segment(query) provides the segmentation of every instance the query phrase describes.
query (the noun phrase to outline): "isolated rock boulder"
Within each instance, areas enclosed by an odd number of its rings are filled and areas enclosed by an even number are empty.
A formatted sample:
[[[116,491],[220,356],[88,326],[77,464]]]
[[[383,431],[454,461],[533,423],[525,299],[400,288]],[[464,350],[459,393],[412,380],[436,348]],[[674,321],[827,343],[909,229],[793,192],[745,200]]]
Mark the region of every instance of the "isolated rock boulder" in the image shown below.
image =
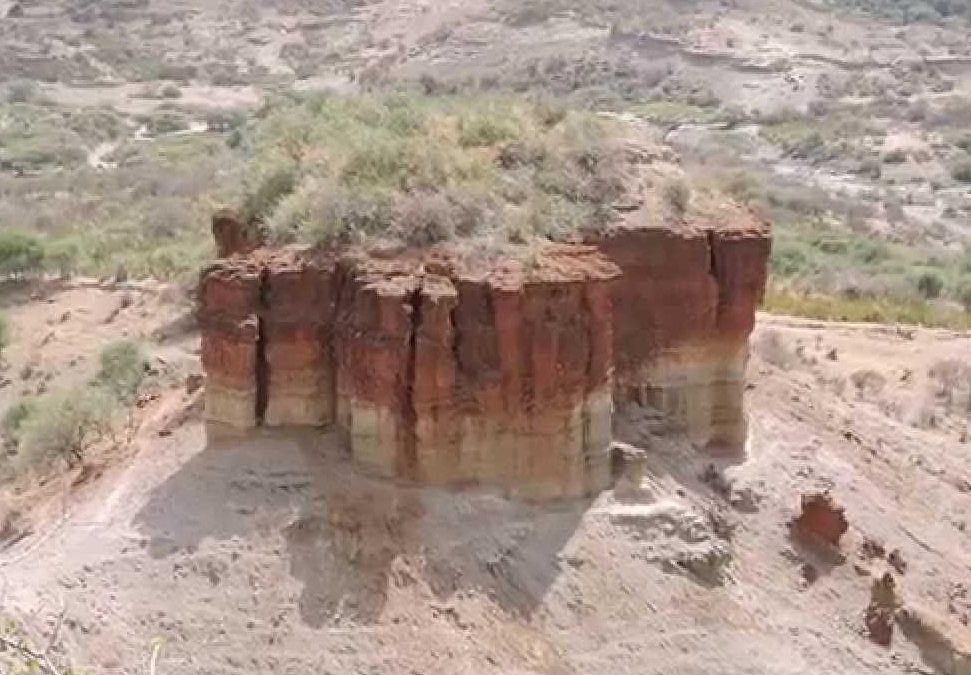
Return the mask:
[[[793,522],[793,532],[801,538],[813,542],[818,542],[838,549],[842,535],[848,530],[848,523],[843,508],[835,502],[829,493],[815,493],[801,496],[801,513]]]

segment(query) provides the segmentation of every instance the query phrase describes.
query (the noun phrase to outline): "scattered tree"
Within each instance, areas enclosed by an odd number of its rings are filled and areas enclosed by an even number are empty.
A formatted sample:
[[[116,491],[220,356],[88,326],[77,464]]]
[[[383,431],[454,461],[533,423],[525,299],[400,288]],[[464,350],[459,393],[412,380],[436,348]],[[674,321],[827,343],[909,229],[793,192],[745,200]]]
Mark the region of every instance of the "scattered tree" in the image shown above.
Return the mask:
[[[120,341],[107,346],[102,351],[100,355],[100,370],[96,382],[111,392],[122,402],[129,403],[133,401],[145,377],[148,366],[148,362],[141,348],[137,343],[130,341]]]
[[[44,254],[43,246],[37,237],[25,233],[14,231],[0,232],[0,277],[20,277],[41,271]]]
[[[64,459],[70,467],[83,463],[86,454],[92,445],[112,435],[112,420],[115,404],[110,393],[99,387],[87,387],[54,393],[36,402],[34,409],[20,425],[21,461],[26,462],[38,470],[43,470],[59,458]]]

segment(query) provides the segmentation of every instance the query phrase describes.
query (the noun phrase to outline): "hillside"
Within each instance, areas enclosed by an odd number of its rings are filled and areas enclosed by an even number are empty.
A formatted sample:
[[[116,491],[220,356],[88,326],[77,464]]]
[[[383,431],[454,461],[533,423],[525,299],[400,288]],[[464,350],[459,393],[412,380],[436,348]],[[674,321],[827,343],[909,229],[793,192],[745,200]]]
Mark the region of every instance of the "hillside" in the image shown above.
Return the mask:
[[[630,464],[616,487],[592,500],[531,506],[482,492],[406,489],[362,478],[339,457],[333,437],[272,432],[208,440],[182,385],[165,388],[138,413],[142,423],[122,463],[114,461],[36,514],[30,535],[2,552],[3,603],[41,649],[57,627],[51,658],[80,672],[147,672],[154,659],[156,672],[462,672],[583,673],[607,670],[636,673],[967,672],[969,461],[959,407],[968,390],[946,391],[925,375],[939,359],[964,357],[969,339],[945,332],[803,322],[762,316],[756,336],[748,399],[752,432],[744,460],[706,458],[631,411],[619,422],[618,436],[648,451],[641,463]],[[801,543],[790,535],[789,522],[798,514],[800,495],[828,489],[850,521],[837,555]],[[891,551],[900,602],[920,619],[896,629],[889,651],[865,637],[863,618],[873,582],[890,569]],[[95,288],[53,294],[56,302],[100,304],[106,292]],[[191,364],[192,341],[178,348]]]
[[[631,114],[655,125],[680,150],[694,180],[728,190],[766,212],[777,226],[774,290],[768,306],[818,316],[967,325],[959,310],[971,293],[967,227],[971,121],[967,119],[971,49],[962,3],[890,2],[825,3],[788,0],[672,3],[662,0],[592,3],[551,0],[523,6],[501,0],[454,3],[391,2],[353,3],[237,2],[178,3],[146,0],[138,3],[7,3],[0,57],[7,98],[0,108],[0,164],[6,167],[0,224],[45,236],[46,267],[107,276],[123,265],[129,274],[184,278],[205,257],[205,221],[213,206],[238,199],[252,132],[250,120],[292,96],[325,90],[477,95],[516,92],[574,107]]]
[[[662,674],[909,673],[971,675],[971,13],[962,0],[326,0],[0,0],[0,671],[13,674],[328,673]]]

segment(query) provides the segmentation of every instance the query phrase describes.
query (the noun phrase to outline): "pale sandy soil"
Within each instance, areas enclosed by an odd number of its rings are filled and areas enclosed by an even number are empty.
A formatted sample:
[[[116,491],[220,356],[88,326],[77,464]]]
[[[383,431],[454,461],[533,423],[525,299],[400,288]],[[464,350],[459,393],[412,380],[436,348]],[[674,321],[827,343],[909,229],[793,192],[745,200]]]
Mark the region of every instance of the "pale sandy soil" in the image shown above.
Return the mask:
[[[308,433],[258,433],[245,438],[207,433],[182,385],[174,383],[140,413],[142,424],[130,448],[98,476],[47,504],[31,535],[0,552],[2,612],[20,619],[41,645],[63,611],[56,655],[91,673],[144,673],[158,644],[157,673],[831,673],[968,673],[959,652],[969,649],[971,562],[971,444],[961,439],[967,414],[933,395],[927,371],[945,358],[969,360],[971,336],[932,331],[826,324],[762,316],[750,376],[751,438],[744,458],[709,458],[676,439],[639,434],[636,414],[624,416],[618,431],[647,451],[643,466],[629,465],[617,488],[588,501],[541,505],[519,504],[485,492],[421,490],[364,479],[347,466],[330,435]],[[890,568],[885,561],[860,554],[865,537],[899,550],[908,567],[896,579],[904,603],[936,618],[950,643],[921,631],[897,631],[891,649],[875,646],[863,635],[862,618],[873,579]],[[788,527],[804,492],[830,489],[851,522],[838,556],[793,542]],[[191,365],[194,346],[192,336],[151,347]],[[808,583],[809,565],[819,578]]]

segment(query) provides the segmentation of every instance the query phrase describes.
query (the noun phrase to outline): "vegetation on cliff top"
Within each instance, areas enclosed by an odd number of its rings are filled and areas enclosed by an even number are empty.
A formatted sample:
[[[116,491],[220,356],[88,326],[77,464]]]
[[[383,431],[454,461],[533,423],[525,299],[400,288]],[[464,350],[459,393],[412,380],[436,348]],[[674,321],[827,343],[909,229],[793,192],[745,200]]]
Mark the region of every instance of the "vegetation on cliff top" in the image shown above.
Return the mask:
[[[494,236],[516,242],[536,236],[559,240],[568,238],[582,228],[612,219],[614,203],[626,192],[627,162],[616,122],[594,114],[507,97],[344,97],[324,95],[273,109],[244,139],[253,155],[245,178],[244,216],[265,221],[276,241],[360,241],[364,239],[391,239],[421,246],[455,238]]]

